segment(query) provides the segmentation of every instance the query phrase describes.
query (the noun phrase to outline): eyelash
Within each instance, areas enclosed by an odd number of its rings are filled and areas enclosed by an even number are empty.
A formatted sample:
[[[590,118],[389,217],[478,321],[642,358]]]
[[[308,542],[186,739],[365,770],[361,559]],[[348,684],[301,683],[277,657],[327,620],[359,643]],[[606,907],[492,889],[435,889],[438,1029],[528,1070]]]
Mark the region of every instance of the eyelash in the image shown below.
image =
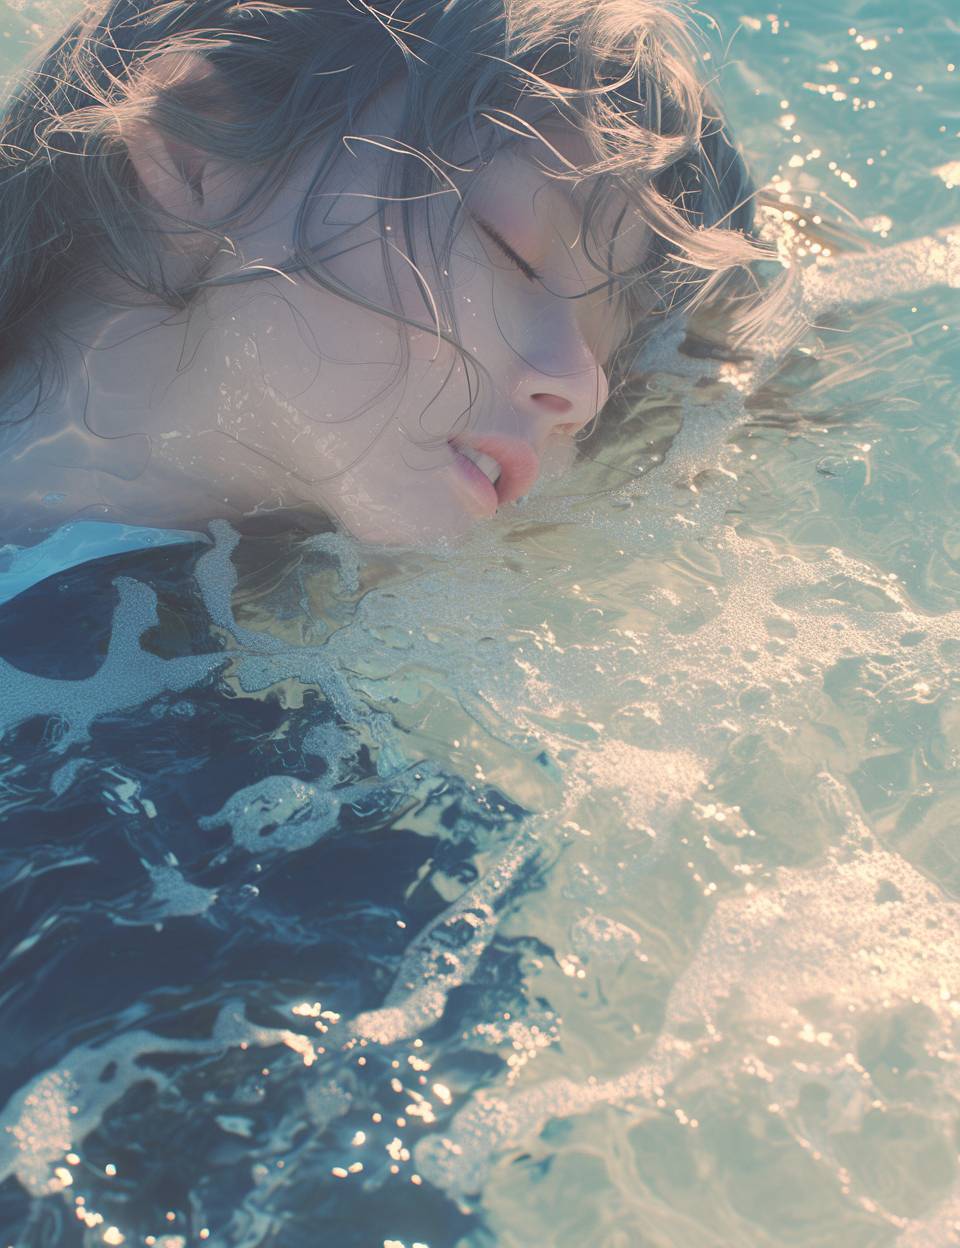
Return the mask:
[[[506,258],[530,281],[542,280],[543,275],[517,254],[493,227],[478,219],[480,227],[494,243]]]

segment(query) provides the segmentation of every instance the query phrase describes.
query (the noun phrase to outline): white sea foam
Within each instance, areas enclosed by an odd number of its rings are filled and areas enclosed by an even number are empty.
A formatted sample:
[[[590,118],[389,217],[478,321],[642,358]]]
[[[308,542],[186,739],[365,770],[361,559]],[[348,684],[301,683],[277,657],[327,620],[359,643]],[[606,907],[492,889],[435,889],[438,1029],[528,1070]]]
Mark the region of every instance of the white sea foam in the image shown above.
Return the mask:
[[[172,918],[196,916],[207,912],[218,900],[217,890],[200,887],[187,881],[172,854],[167,857],[172,860],[159,865],[144,864],[150,877],[153,890],[151,901],[144,919],[154,922]]]
[[[235,792],[217,813],[199,818],[199,825],[205,831],[226,825],[230,827],[235,844],[252,853],[260,853],[267,849],[277,849],[289,852],[307,848],[336,827],[343,800],[349,800],[349,794],[337,795],[326,785],[308,783],[288,775],[274,775]]]
[[[860,1029],[869,1011],[922,1007],[932,1024],[926,1046],[952,1096],[960,1092],[955,1069],[960,1018],[960,907],[946,900],[903,857],[880,848],[836,780],[824,773],[820,779],[824,815],[844,825],[836,846],[817,869],[780,869],[774,880],[719,901],[693,961],[670,993],[663,1028],[645,1061],[633,1070],[609,1079],[555,1079],[506,1093],[489,1090],[461,1109],[444,1131],[419,1143],[415,1159],[422,1175],[458,1197],[480,1190],[497,1151],[527,1143],[549,1120],[584,1113],[599,1105],[646,1106],[654,1112],[684,1069],[701,1058],[721,1037],[721,1015],[736,1001],[739,1033],[748,1027],[761,1053],[775,1111],[804,1144],[810,1146],[797,1105],[802,1085],[817,1077],[847,1103],[848,1129],[859,1126],[881,1092],[855,1057]],[[881,1210],[909,1244],[935,1243],[957,1212],[949,1201],[931,1217],[912,1219]],[[952,1130],[951,1100],[945,1099],[938,1108],[945,1139]],[[828,1141],[817,1140],[819,1158],[841,1169]],[[640,945],[622,940],[617,943],[626,957]],[[877,1209],[877,1203],[861,1195],[866,1207]]]

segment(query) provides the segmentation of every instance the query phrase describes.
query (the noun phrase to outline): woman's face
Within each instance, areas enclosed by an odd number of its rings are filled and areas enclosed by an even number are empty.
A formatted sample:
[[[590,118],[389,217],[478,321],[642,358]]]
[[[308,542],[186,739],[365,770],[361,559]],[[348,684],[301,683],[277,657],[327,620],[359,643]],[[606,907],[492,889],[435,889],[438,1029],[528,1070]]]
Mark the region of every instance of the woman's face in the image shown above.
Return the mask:
[[[288,278],[276,273],[208,291],[191,320],[195,354],[189,369],[192,411],[216,412],[216,428],[207,420],[188,434],[155,443],[154,455],[225,477],[224,496],[261,495],[255,506],[319,504],[356,536],[375,543],[420,543],[458,537],[572,462],[575,435],[594,418],[608,397],[604,363],[626,329],[600,273],[588,260],[579,230],[588,186],[553,180],[536,163],[586,159],[582,138],[553,131],[556,155],[530,140],[502,150],[464,185],[463,221],[447,271],[436,273],[426,239],[424,204],[413,203],[417,271],[406,253],[399,205],[390,205],[385,232],[373,213],[377,149],[359,140],[312,197],[308,236],[328,274],[374,304],[391,306],[383,248],[387,249],[403,313],[428,327],[433,320],[429,296],[442,282],[453,295],[462,347],[489,372],[468,374],[455,350],[428,329],[409,329],[409,363],[402,367],[402,327],[391,319],[319,287],[304,273]],[[305,165],[291,173],[266,210],[236,241],[242,260],[275,266],[291,256],[293,223],[307,183]],[[613,265],[635,264],[647,240],[644,226],[628,216],[618,228]],[[239,264],[237,256],[222,254],[214,271],[227,274]]]

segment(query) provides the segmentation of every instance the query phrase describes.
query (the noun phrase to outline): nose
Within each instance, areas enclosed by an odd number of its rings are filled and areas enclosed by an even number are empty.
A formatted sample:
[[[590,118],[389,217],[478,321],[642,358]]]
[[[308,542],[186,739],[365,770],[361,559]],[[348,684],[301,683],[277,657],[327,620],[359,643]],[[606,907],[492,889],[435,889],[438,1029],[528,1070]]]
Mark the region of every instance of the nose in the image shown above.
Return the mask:
[[[534,419],[543,439],[556,432],[563,432],[572,436],[590,422],[606,403],[609,391],[606,375],[584,342],[576,360],[577,368],[571,371],[546,372],[528,365],[515,387],[512,397],[514,407],[522,414]]]

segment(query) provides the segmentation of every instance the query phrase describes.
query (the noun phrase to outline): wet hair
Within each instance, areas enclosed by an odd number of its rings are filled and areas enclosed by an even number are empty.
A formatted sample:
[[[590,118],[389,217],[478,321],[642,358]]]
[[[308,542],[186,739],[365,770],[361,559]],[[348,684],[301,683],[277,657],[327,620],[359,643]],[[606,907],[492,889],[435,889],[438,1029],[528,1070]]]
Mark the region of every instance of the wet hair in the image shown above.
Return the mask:
[[[381,8],[362,0],[112,0],[89,6],[12,90],[0,121],[0,372],[29,356],[43,376],[44,314],[63,293],[83,287],[98,273],[113,273],[146,295],[181,309],[211,281],[256,280],[252,269],[206,280],[202,270],[174,283],[163,261],[163,238],[191,224],[165,216],[142,194],[123,140],[124,127],[145,119],[174,141],[250,167],[260,176],[238,213],[277,184],[306,145],[320,144],[313,190],[356,130],[358,116],[384,85],[402,81],[403,103],[382,175],[376,213],[399,204],[408,261],[422,273],[413,224],[413,204],[424,202],[432,272],[445,271],[458,227],[458,213],[440,213],[438,200],[458,192],[464,173],[483,166],[503,143],[529,142],[534,158],[544,138],[530,116],[577,126],[593,156],[588,166],[553,171],[561,179],[593,178],[584,219],[584,246],[615,298],[624,300],[631,332],[609,364],[612,391],[657,317],[723,293],[764,251],[752,235],[752,187],[741,157],[698,71],[704,57],[689,7],[680,0],[395,0]],[[653,231],[653,245],[636,269],[613,273],[591,226],[612,196],[639,210]],[[330,290],[422,329],[398,307],[378,308],[334,279],[306,243],[306,194],[287,271],[300,271]],[[459,346],[453,297],[443,289],[423,291],[434,318],[430,329],[451,343],[471,376],[485,370]],[[199,53],[209,71],[158,85],[150,69],[167,54]],[[233,218],[204,226],[214,250],[228,238]],[[391,290],[391,258],[385,241],[382,252]],[[463,162],[465,137],[473,155]]]

